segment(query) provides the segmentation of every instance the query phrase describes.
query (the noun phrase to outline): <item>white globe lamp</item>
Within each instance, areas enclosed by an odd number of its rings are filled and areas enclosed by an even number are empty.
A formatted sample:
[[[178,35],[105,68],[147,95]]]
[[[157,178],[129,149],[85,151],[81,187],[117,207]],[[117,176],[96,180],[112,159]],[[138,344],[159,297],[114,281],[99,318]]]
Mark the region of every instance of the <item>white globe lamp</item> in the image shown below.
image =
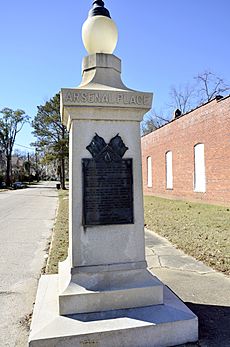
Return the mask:
[[[82,39],[85,47],[88,53],[91,54],[99,53],[112,54],[116,47],[118,39],[118,31],[115,22],[111,19],[109,11],[104,7],[104,2],[101,0],[97,0],[93,2],[93,8],[89,11],[89,15],[87,19],[84,23],[82,29]]]

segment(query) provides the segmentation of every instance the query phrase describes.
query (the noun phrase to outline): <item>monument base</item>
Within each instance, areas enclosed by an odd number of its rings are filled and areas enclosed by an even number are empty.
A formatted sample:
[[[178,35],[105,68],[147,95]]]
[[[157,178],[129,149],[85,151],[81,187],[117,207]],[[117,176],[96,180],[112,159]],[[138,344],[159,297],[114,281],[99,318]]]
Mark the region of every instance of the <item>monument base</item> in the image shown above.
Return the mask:
[[[83,313],[88,313],[115,310],[163,304],[163,284],[145,268],[139,269],[124,270],[119,267],[119,270],[109,271],[99,271],[95,265],[92,270],[87,268],[93,272],[86,272],[86,269],[77,271],[77,273],[70,275],[71,270],[68,267],[68,257],[66,261],[59,263],[59,315],[69,315]],[[78,269],[73,269],[73,271]]]
[[[59,316],[58,289],[58,275],[45,275],[40,279],[30,332],[29,343],[30,347],[68,347],[72,346],[77,347],[87,346],[88,347],[113,347],[117,346],[128,347],[160,347],[173,346],[189,342],[194,342],[198,340],[198,318],[164,285],[164,304],[151,306],[94,313],[88,313],[65,316]]]

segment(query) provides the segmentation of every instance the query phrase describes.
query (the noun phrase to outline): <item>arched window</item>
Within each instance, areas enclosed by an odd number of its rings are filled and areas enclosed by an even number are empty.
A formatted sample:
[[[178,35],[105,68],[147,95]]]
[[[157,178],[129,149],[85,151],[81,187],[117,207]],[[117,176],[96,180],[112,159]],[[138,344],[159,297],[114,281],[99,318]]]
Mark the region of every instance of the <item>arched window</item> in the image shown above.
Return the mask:
[[[194,191],[197,192],[206,192],[206,183],[205,164],[205,159],[204,148],[204,144],[198,144],[194,146]]]
[[[147,157],[147,186],[151,188],[152,186],[152,159],[149,155],[149,157]]]
[[[173,176],[172,159],[172,151],[168,151],[166,154],[166,188],[169,189],[173,189]]]

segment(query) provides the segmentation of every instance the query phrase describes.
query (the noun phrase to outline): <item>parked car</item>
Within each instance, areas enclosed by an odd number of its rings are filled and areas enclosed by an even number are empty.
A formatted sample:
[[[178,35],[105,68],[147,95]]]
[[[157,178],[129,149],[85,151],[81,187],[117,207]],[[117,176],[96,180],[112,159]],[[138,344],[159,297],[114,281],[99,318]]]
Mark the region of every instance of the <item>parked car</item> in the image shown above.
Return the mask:
[[[0,189],[2,189],[6,188],[6,183],[4,182],[0,182]]]
[[[21,182],[14,182],[12,185],[13,189],[19,189],[26,188],[26,184],[25,184]]]

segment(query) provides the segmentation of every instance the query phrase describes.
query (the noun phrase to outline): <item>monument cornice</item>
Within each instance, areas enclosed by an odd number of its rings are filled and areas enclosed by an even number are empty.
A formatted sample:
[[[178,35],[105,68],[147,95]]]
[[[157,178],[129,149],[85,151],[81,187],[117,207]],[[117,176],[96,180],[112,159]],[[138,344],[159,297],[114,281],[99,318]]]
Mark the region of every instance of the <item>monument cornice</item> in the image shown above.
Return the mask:
[[[147,110],[151,108],[153,95],[152,93],[122,90],[111,90],[81,89],[77,88],[69,89],[61,89],[62,101],[62,106],[97,106],[135,108],[147,109]]]
[[[75,117],[72,119],[82,119],[82,114],[79,109],[82,108],[100,108],[105,107],[111,109],[127,109],[131,112],[131,109],[138,111],[139,110],[141,111],[141,115],[136,117],[130,113],[127,115],[128,119],[126,120],[131,120],[131,118],[136,121],[141,121],[143,114],[147,112],[151,107],[152,103],[153,95],[152,93],[132,91],[123,90],[119,90],[83,89],[75,88],[71,89],[61,89],[61,108],[63,120],[65,124],[69,123],[68,108],[76,107]],[[119,114],[109,115],[112,116],[111,120],[124,120],[124,115],[119,118]],[[92,115],[89,113],[84,113],[84,119],[88,118],[92,119]],[[108,116],[101,114],[102,119],[108,119]],[[98,119],[96,112],[94,118]]]

